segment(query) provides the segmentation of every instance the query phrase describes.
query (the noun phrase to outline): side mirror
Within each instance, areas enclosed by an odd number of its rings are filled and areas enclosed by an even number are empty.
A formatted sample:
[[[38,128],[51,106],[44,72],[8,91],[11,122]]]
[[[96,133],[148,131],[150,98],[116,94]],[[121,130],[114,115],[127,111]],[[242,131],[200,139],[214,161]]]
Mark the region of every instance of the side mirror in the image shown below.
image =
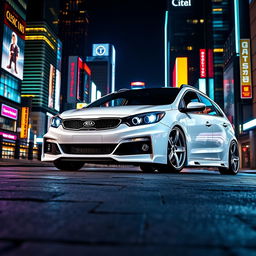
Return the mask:
[[[204,111],[206,107],[207,106],[203,103],[197,102],[190,102],[187,106],[187,107],[182,110],[185,112],[197,112]]]

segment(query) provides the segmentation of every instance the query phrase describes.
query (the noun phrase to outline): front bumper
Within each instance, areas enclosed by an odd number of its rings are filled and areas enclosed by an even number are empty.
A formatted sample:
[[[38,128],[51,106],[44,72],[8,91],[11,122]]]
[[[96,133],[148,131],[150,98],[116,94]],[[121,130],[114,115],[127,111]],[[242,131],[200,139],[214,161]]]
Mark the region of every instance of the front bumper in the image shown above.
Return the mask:
[[[76,131],[66,130],[61,126],[58,128],[50,128],[48,132],[44,137],[42,161],[54,161],[58,160],[69,161],[78,161],[102,163],[110,162],[132,164],[148,163],[167,164],[167,143],[168,141],[170,128],[160,122],[159,123],[134,127],[129,127],[125,124],[122,124],[114,129],[95,131]],[[87,144],[89,149],[93,147],[93,153],[87,150]],[[109,150],[104,151],[105,147]],[[49,146],[50,143],[53,146]],[[148,149],[145,144],[149,147]]]

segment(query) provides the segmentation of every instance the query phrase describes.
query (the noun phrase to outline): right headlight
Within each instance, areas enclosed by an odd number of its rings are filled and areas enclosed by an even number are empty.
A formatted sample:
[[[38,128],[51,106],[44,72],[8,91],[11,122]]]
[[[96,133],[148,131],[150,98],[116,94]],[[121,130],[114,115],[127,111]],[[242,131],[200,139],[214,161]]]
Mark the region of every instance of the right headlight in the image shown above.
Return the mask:
[[[62,119],[58,116],[54,116],[53,118],[52,116],[50,123],[51,127],[58,128],[62,123]]]
[[[153,124],[158,122],[164,117],[165,113],[166,112],[148,112],[150,113],[145,113],[132,116],[126,117],[124,120],[125,123],[130,126],[135,126],[142,125]]]

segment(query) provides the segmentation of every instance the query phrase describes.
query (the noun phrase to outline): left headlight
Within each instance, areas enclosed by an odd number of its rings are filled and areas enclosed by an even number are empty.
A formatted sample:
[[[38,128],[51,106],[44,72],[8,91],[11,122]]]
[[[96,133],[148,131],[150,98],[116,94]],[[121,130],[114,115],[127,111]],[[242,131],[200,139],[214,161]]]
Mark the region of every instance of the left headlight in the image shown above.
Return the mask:
[[[123,121],[130,126],[135,126],[142,125],[153,124],[158,122],[164,117],[165,113],[166,112],[152,112],[148,113],[145,113],[132,116],[130,116],[124,119]]]
[[[58,128],[62,123],[62,119],[58,116],[54,116],[53,118],[52,116],[50,123],[51,127]]]

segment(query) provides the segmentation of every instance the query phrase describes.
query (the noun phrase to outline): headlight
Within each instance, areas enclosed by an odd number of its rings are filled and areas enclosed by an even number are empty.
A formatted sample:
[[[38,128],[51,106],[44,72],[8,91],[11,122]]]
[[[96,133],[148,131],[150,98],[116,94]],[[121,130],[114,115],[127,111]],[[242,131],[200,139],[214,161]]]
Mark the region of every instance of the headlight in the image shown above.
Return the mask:
[[[55,116],[51,118],[51,123],[50,121],[51,127],[57,128],[61,125],[62,121],[62,120],[59,116]]]
[[[165,113],[166,112],[152,112],[148,113],[140,114],[128,117],[124,119],[124,122],[130,126],[134,126],[150,124],[156,123],[158,122],[164,117]]]

